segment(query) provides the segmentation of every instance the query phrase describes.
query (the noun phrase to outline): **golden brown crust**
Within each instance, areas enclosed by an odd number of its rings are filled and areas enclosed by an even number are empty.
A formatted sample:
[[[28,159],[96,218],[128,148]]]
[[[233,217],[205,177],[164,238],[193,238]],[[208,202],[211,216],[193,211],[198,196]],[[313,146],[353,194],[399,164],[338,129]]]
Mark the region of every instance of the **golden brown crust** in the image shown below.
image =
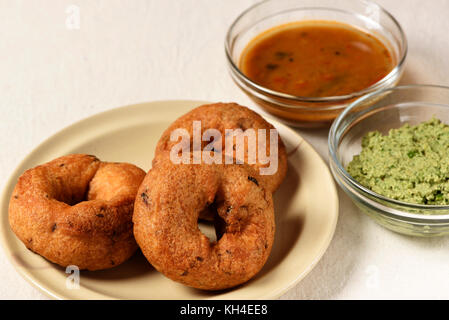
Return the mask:
[[[228,288],[244,283],[254,276],[264,265],[270,253],[274,238],[274,212],[271,192],[259,181],[260,177],[255,169],[245,165],[175,165],[166,158],[147,174],[139,189],[136,199],[133,218],[135,238],[147,259],[156,269],[171,279],[195,288],[209,290],[216,290]],[[198,218],[201,211],[210,206],[215,207],[217,213],[225,226],[222,234],[218,241],[212,243],[198,228]]]
[[[75,154],[58,158],[52,161],[28,170],[20,177],[12,195],[9,206],[9,217],[11,228],[26,247],[53,262],[62,266],[75,265],[82,269],[96,270],[110,268],[127,260],[137,248],[132,232],[132,216],[134,199],[138,188],[145,175],[144,171],[133,165],[124,163],[105,163],[90,155]]]
[[[182,128],[188,131],[192,140],[193,134],[193,121],[201,121],[202,129],[203,132],[208,129],[217,129],[221,134],[223,139],[221,143],[224,149],[226,133],[226,129],[240,129],[244,131],[248,129],[252,129],[256,130],[261,129],[269,130],[275,128],[257,113],[247,108],[234,103],[213,103],[215,104],[203,105],[194,109],[177,119],[165,131],[162,135],[157,145],[153,162],[154,167],[159,160],[158,155],[162,153],[170,151],[177,142],[170,141],[170,135],[175,129]],[[285,177],[287,170],[287,156],[286,149],[279,135],[278,142],[278,169],[274,174],[261,176],[261,180],[265,180],[266,187],[272,192],[276,191]],[[266,167],[270,164],[262,164],[258,158],[256,164],[249,164],[256,169]],[[267,132],[266,139],[267,154],[270,147],[270,138]],[[247,153],[247,149],[245,149],[245,157],[244,162],[248,164]],[[209,142],[203,141],[201,149],[203,149]]]

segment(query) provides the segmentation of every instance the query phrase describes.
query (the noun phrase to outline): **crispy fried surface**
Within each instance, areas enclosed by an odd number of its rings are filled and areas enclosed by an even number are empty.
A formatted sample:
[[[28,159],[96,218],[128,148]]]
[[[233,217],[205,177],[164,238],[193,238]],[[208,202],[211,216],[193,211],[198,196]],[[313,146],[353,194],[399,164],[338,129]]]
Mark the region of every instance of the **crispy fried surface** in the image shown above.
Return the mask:
[[[171,279],[195,288],[209,290],[216,290],[228,288],[244,283],[254,276],[264,265],[270,253],[274,238],[274,212],[271,192],[259,181],[260,177],[255,169],[247,165],[177,165],[170,162],[165,152],[165,161],[161,161],[148,173],[140,187],[136,199],[133,218],[135,238],[145,256],[156,269]],[[212,243],[198,228],[199,213],[205,209],[213,207],[223,223],[222,234],[218,241]]]
[[[96,270],[110,268],[127,260],[137,248],[132,232],[132,222],[133,204],[137,190],[145,175],[144,171],[133,165],[124,163],[105,163],[90,155],[75,154],[58,158],[52,161],[28,170],[20,177],[12,195],[9,206],[9,217],[11,228],[26,247],[53,262],[62,266],[75,265],[82,269]]]
[[[170,141],[170,136],[173,130],[180,128],[186,129],[189,133],[192,140],[193,138],[193,121],[201,121],[202,127],[202,132],[208,129],[216,129],[222,134],[222,139],[221,144],[224,152],[226,129],[240,129],[244,131],[248,129],[252,129],[256,130],[261,129],[269,130],[275,128],[258,114],[247,108],[234,103],[216,103],[198,107],[177,119],[162,135],[157,145],[153,165],[157,165],[159,153],[170,151],[177,142]],[[278,170],[272,175],[267,175],[261,176],[261,180],[265,180],[265,184],[272,193],[279,187],[285,177],[287,169],[287,156],[285,147],[280,136],[278,142]],[[258,158],[256,163],[250,165],[257,170],[262,167],[266,167],[270,164],[262,164]],[[270,149],[270,140],[269,133],[267,133],[265,142],[268,154]],[[247,146],[245,146],[245,157],[243,161],[248,163],[247,152]],[[202,150],[210,142],[202,141]],[[193,141],[189,144],[193,147]]]

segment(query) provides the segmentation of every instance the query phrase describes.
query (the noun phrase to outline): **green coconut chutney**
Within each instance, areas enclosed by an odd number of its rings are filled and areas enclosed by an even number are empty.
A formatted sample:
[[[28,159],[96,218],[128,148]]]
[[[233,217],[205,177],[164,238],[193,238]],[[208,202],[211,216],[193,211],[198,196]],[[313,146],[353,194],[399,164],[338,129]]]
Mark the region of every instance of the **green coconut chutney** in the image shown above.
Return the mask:
[[[400,128],[390,130],[387,136],[377,131],[368,133],[362,140],[362,150],[348,165],[347,170],[351,176],[361,184],[375,192],[389,198],[409,203],[432,205],[449,205],[449,126],[434,118],[429,121],[413,126],[407,124]]]

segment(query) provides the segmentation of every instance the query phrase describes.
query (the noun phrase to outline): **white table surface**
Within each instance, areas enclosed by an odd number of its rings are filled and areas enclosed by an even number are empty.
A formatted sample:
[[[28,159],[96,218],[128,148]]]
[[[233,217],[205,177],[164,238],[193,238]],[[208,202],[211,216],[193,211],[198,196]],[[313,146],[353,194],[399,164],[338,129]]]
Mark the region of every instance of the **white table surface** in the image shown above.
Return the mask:
[[[256,1],[252,0],[130,0],[52,0],[26,1],[0,0],[0,189],[4,187],[7,179],[20,160],[42,141],[59,130],[76,121],[105,110],[124,105],[146,101],[170,99],[187,99],[217,101],[234,101],[258,110],[256,106],[237,88],[228,75],[224,56],[223,41],[227,28],[238,14]],[[315,269],[301,282],[282,297],[282,299],[363,299],[425,298],[449,299],[449,237],[429,239],[410,238],[393,233],[379,226],[358,211],[344,194],[340,191],[340,217],[334,238],[328,250]],[[410,49],[404,77],[402,83],[425,83],[449,85],[449,0],[379,0],[401,23],[408,37]],[[0,299],[46,299],[44,295],[21,278],[0,249]],[[298,131],[312,144],[327,161],[327,131]],[[79,30],[75,21],[70,19],[78,7],[80,14]]]

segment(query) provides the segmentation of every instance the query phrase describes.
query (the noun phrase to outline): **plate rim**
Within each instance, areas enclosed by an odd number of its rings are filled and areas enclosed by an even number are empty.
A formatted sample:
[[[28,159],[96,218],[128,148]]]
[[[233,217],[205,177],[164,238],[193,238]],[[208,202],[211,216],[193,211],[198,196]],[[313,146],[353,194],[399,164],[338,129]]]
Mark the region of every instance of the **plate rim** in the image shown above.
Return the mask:
[[[82,123],[107,114],[111,114],[125,109],[142,107],[150,104],[155,105],[159,103],[190,103],[196,106],[213,103],[211,102],[202,100],[180,99],[170,99],[166,100],[156,100],[129,104],[109,109],[82,118],[57,131],[49,136],[39,143],[19,162],[6,181],[0,196],[0,210],[7,203],[9,204],[8,189],[15,184],[14,178],[23,172],[18,170],[32,158],[33,154],[50,142],[53,139],[71,130]],[[331,188],[335,196],[333,220],[330,227],[331,229],[320,250],[312,261],[305,270],[298,275],[290,284],[280,289],[269,297],[263,296],[257,299],[277,299],[295,286],[313,270],[322,258],[329,247],[335,233],[339,217],[339,200],[337,188],[328,166],[322,157],[311,144],[298,133],[288,126],[280,122],[276,119],[265,114],[259,114],[265,119],[271,123],[276,127],[281,126],[283,131],[288,131],[290,135],[301,138],[301,145],[304,144],[318,157],[322,165],[324,165],[326,172],[330,177]],[[13,253],[10,247],[6,233],[0,232],[0,241],[1,245],[5,251],[5,256],[21,277],[45,295],[50,298],[58,300],[73,299],[47,287],[38,280],[25,268],[20,267],[11,261]],[[95,293],[102,299],[120,299],[100,293]],[[9,227],[4,225],[4,217],[0,217],[0,230]],[[8,211],[5,215],[8,216]]]

